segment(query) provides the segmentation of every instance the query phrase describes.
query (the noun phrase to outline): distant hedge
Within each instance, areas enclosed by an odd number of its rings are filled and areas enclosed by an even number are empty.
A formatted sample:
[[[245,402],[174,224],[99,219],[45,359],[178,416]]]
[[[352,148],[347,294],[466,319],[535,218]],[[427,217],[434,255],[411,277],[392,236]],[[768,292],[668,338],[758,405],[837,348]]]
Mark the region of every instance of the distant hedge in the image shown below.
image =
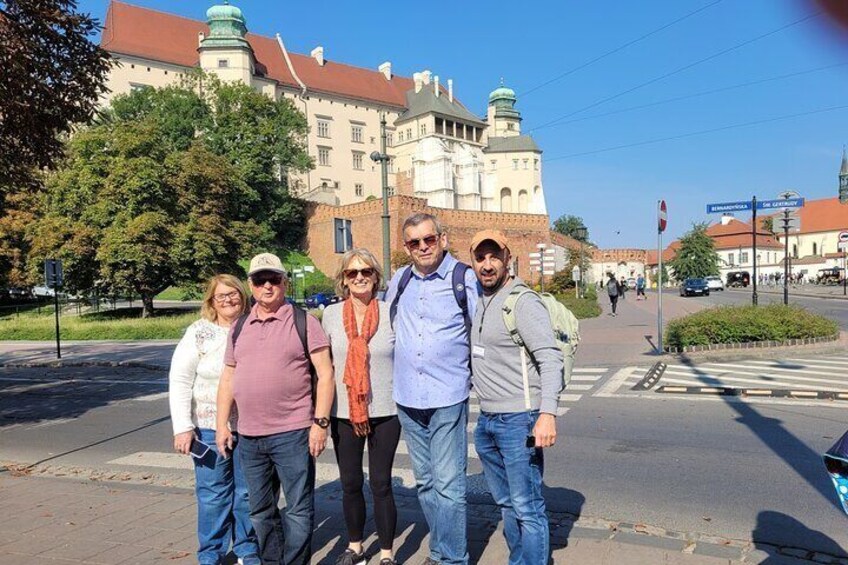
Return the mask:
[[[810,312],[798,306],[773,305],[763,306],[725,306],[703,310],[694,314],[671,321],[667,326],[666,336],[668,345],[675,348],[716,344],[725,344],[830,337],[838,334],[839,328],[835,321]]]
[[[588,291],[585,298],[576,298],[573,293],[566,293],[557,295],[557,299],[561,302],[579,319],[593,318],[601,315],[601,308],[598,303],[596,294],[589,294]]]

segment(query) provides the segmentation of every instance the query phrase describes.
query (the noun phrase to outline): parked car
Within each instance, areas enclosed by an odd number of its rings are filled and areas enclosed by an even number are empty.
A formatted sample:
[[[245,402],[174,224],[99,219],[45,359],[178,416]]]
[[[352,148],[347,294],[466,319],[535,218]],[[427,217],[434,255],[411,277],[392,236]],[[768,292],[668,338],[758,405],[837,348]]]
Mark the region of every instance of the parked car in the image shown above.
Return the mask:
[[[746,271],[736,271],[734,272],[729,272],[727,275],[727,281],[726,285],[731,288],[736,287],[747,287],[750,283],[750,273]]]
[[[710,290],[707,281],[702,278],[689,278],[684,281],[680,288],[680,296],[691,296],[698,295],[709,296]]]
[[[627,285],[630,290],[636,289],[636,279],[634,278],[631,278],[627,279]]]
[[[709,276],[705,278],[707,284],[710,291],[724,291],[724,284],[720,277],[716,276]]]
[[[322,309],[329,305],[339,301],[339,297],[330,293],[316,293],[306,298],[305,303],[308,308],[317,308]]]

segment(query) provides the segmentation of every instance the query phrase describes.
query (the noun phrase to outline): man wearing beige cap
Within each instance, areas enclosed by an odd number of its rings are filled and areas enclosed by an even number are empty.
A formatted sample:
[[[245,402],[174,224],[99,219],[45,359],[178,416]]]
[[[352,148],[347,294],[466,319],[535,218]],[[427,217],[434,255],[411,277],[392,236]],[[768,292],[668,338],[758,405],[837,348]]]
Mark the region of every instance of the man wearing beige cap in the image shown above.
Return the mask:
[[[480,413],[475,431],[475,444],[491,494],[501,509],[504,522],[504,533],[510,553],[509,564],[547,565],[549,557],[549,526],[542,495],[543,449],[554,445],[556,438],[556,413],[559,395],[563,387],[563,355],[555,340],[548,311],[539,295],[527,288],[523,281],[509,273],[510,253],[507,237],[501,231],[485,230],[476,234],[471,243],[472,266],[483,291],[471,331],[472,359],[472,382],[480,403]],[[506,324],[507,311],[511,316],[523,347],[518,345]]]
[[[286,272],[277,255],[262,253],[252,258],[248,272],[250,289],[256,302],[251,311],[232,325],[228,339],[223,371],[218,390],[216,443],[222,456],[232,451],[233,439],[227,425],[233,401],[239,410],[239,438],[243,469],[248,491],[251,520],[257,532],[262,564],[306,565],[310,563],[314,512],[313,498],[315,474],[314,458],[319,456],[326,446],[327,430],[335,389],[329,344],[318,319],[285,302]],[[281,518],[277,504],[281,486],[286,500],[285,515]]]

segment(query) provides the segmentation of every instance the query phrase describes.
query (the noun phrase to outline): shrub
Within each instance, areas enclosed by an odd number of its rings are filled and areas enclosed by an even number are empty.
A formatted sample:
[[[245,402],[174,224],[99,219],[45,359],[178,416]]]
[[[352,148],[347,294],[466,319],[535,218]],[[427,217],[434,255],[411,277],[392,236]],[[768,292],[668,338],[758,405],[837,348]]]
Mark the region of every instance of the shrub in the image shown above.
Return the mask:
[[[601,310],[596,297],[576,298],[573,293],[557,294],[557,299],[562,303],[579,319],[593,318],[601,315]]]
[[[800,307],[773,304],[766,306],[725,306],[704,310],[688,316],[671,321],[667,326],[667,341],[670,346],[680,348],[689,346],[767,341],[779,341],[834,336],[839,332],[837,323],[827,318],[812,313]]]

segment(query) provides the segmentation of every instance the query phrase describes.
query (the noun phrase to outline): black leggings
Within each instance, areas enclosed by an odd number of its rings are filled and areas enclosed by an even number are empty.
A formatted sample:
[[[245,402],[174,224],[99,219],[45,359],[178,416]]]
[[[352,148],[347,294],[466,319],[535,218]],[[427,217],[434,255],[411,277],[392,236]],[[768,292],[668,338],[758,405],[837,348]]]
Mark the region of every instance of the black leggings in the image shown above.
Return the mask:
[[[620,296],[616,295],[614,296],[609,296],[611,307],[612,313],[616,313],[617,302]]]
[[[391,484],[393,463],[400,436],[401,429],[397,416],[380,418],[371,418],[370,423],[372,432],[367,438],[356,436],[348,419],[331,418],[331,432],[343,490],[343,510],[350,542],[362,542],[364,538],[363,532],[366,519],[366,507],[363,492],[364,477],[363,468],[363,456],[366,439],[367,439],[369,459],[369,484],[372,492],[376,527],[381,549],[391,550],[394,542],[397,519],[397,513]]]

